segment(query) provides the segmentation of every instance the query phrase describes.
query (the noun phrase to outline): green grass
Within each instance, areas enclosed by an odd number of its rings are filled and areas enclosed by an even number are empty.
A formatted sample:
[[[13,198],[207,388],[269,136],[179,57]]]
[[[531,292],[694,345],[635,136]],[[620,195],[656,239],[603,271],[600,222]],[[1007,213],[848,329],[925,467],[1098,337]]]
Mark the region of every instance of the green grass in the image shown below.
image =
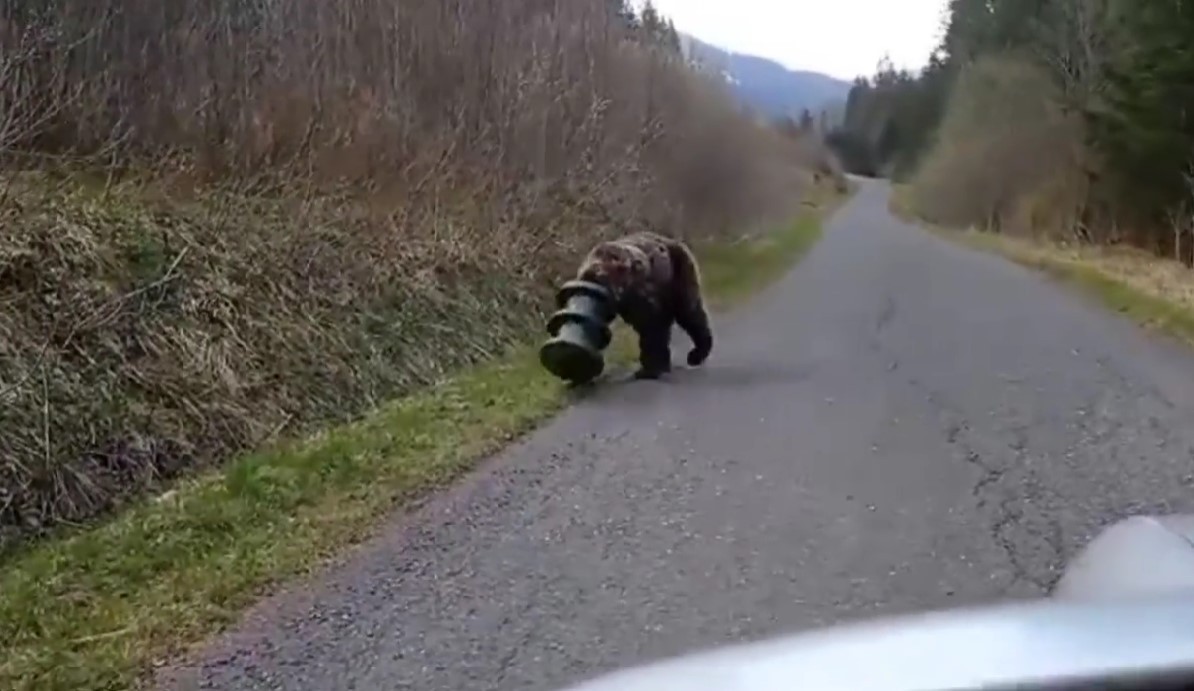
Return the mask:
[[[135,686],[147,669],[235,621],[239,613],[278,582],[312,571],[344,547],[366,538],[379,519],[408,499],[445,484],[567,404],[566,389],[539,367],[533,346],[511,352],[504,360],[460,374],[439,386],[388,405],[358,423],[338,428],[316,438],[287,443],[232,462],[218,471],[185,482],[164,497],[134,505],[101,525],[43,541],[12,557],[0,570],[0,689],[111,689]],[[726,247],[699,247],[711,302],[725,306],[781,276],[819,237],[820,220],[812,214],[788,228],[763,238]],[[621,328],[609,356],[620,361],[633,355],[633,343]]]
[[[710,296],[710,304],[717,309],[727,307],[754,293],[771,282],[810,249],[821,236],[822,224],[817,217],[806,216],[784,231],[733,243],[698,247],[703,283]]]

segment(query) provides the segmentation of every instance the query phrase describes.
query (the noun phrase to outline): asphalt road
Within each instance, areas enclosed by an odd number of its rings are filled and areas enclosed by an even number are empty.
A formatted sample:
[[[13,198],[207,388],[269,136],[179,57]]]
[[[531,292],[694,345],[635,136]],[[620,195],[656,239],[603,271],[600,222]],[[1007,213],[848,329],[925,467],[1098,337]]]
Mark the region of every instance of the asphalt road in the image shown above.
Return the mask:
[[[700,648],[865,617],[1039,595],[1057,578],[1059,565],[1106,523],[1130,513],[1194,509],[1194,357],[1017,266],[950,243],[892,218],[886,210],[887,186],[871,181],[831,220],[824,239],[796,270],[744,308],[716,320],[718,344],[705,369],[678,371],[669,382],[616,382],[484,466],[460,485],[400,519],[328,575],[261,603],[239,630],[214,643],[194,664],[162,675],[164,687],[236,689],[526,689],[549,691],[608,670]],[[677,363],[688,347],[680,337]]]

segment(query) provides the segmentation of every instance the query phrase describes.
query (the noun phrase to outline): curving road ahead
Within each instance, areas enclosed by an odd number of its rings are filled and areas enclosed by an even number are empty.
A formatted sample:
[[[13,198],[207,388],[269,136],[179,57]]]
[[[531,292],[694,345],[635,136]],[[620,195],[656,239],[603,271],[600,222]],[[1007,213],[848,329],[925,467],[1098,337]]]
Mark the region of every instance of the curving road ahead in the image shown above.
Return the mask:
[[[719,343],[706,369],[677,372],[671,381],[615,383],[487,464],[464,482],[391,526],[322,579],[263,602],[237,631],[214,643],[193,666],[163,672],[162,686],[181,689],[553,689],[617,667],[712,645],[870,616],[1037,595],[1052,583],[1060,563],[1104,524],[1131,512],[1194,510],[1194,357],[1016,266],[944,241],[890,217],[884,184],[866,181],[858,195],[835,215],[823,240],[796,270],[746,307],[718,320]]]

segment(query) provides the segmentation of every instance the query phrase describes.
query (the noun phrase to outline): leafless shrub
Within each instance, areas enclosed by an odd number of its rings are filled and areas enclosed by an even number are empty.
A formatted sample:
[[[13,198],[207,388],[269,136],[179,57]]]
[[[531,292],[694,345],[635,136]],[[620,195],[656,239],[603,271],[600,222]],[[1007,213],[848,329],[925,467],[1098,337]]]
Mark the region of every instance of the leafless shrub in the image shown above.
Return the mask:
[[[1079,228],[1080,212],[1085,199],[1082,130],[1079,118],[1060,109],[1058,92],[1048,77],[1030,62],[1010,57],[991,57],[979,61],[960,76],[935,144],[912,182],[912,203],[916,212],[931,221],[954,226],[972,225],[1014,233]]]
[[[538,332],[550,289],[595,239],[640,224],[681,235],[720,233],[792,212],[808,182],[809,155],[796,143],[741,116],[721,88],[695,75],[673,55],[635,40],[610,18],[604,0],[0,0],[0,348],[0,542],[65,521],[83,521],[196,465],[214,463],[271,438],[352,416]]]

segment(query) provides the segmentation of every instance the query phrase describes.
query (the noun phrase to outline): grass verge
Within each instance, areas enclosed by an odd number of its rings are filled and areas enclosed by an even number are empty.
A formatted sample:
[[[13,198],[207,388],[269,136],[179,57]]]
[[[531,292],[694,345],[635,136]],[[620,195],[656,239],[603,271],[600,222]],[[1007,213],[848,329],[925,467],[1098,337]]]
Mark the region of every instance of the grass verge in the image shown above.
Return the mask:
[[[0,568],[0,689],[106,689],[134,687],[146,670],[227,625],[274,583],[314,570],[346,545],[365,539],[378,519],[406,500],[446,483],[559,409],[568,401],[564,388],[540,369],[534,347],[509,352],[501,361],[464,372],[431,389],[394,402],[357,423],[341,427],[314,438],[282,444],[228,464],[219,471],[185,481],[164,496],[135,505],[102,525],[42,542],[19,553]],[[819,237],[822,213],[809,213],[785,230],[734,245],[697,247],[713,305],[728,305],[780,277]],[[610,355],[621,360],[634,352],[632,342],[622,332]]]
[[[712,309],[725,309],[754,294],[784,274],[790,266],[804,256],[820,239],[823,228],[822,221],[852,195],[855,188],[852,184],[846,194],[828,193],[817,201],[813,211],[803,215],[789,227],[778,232],[745,238],[737,242],[699,245],[694,248],[700,259],[703,285],[708,294],[708,300]]]
[[[1131,319],[1145,328],[1168,334],[1194,347],[1194,272],[1175,261],[1159,258],[1146,252],[1130,248],[1082,246],[1007,236],[972,229],[962,230],[948,229],[921,222],[931,232],[974,248],[994,253],[1024,266],[1038,270],[1091,297],[1106,307]],[[900,205],[893,193],[893,212],[912,220],[909,209]]]
[[[892,183],[890,187],[890,192],[888,208],[891,213],[898,218],[907,222],[919,222],[912,208],[911,195],[911,189],[908,184]]]
[[[808,216],[801,219],[784,231],[731,243],[698,247],[703,283],[709,295],[710,306],[715,309],[723,309],[753,294],[771,282],[812,247],[821,236],[822,224],[816,217]]]

